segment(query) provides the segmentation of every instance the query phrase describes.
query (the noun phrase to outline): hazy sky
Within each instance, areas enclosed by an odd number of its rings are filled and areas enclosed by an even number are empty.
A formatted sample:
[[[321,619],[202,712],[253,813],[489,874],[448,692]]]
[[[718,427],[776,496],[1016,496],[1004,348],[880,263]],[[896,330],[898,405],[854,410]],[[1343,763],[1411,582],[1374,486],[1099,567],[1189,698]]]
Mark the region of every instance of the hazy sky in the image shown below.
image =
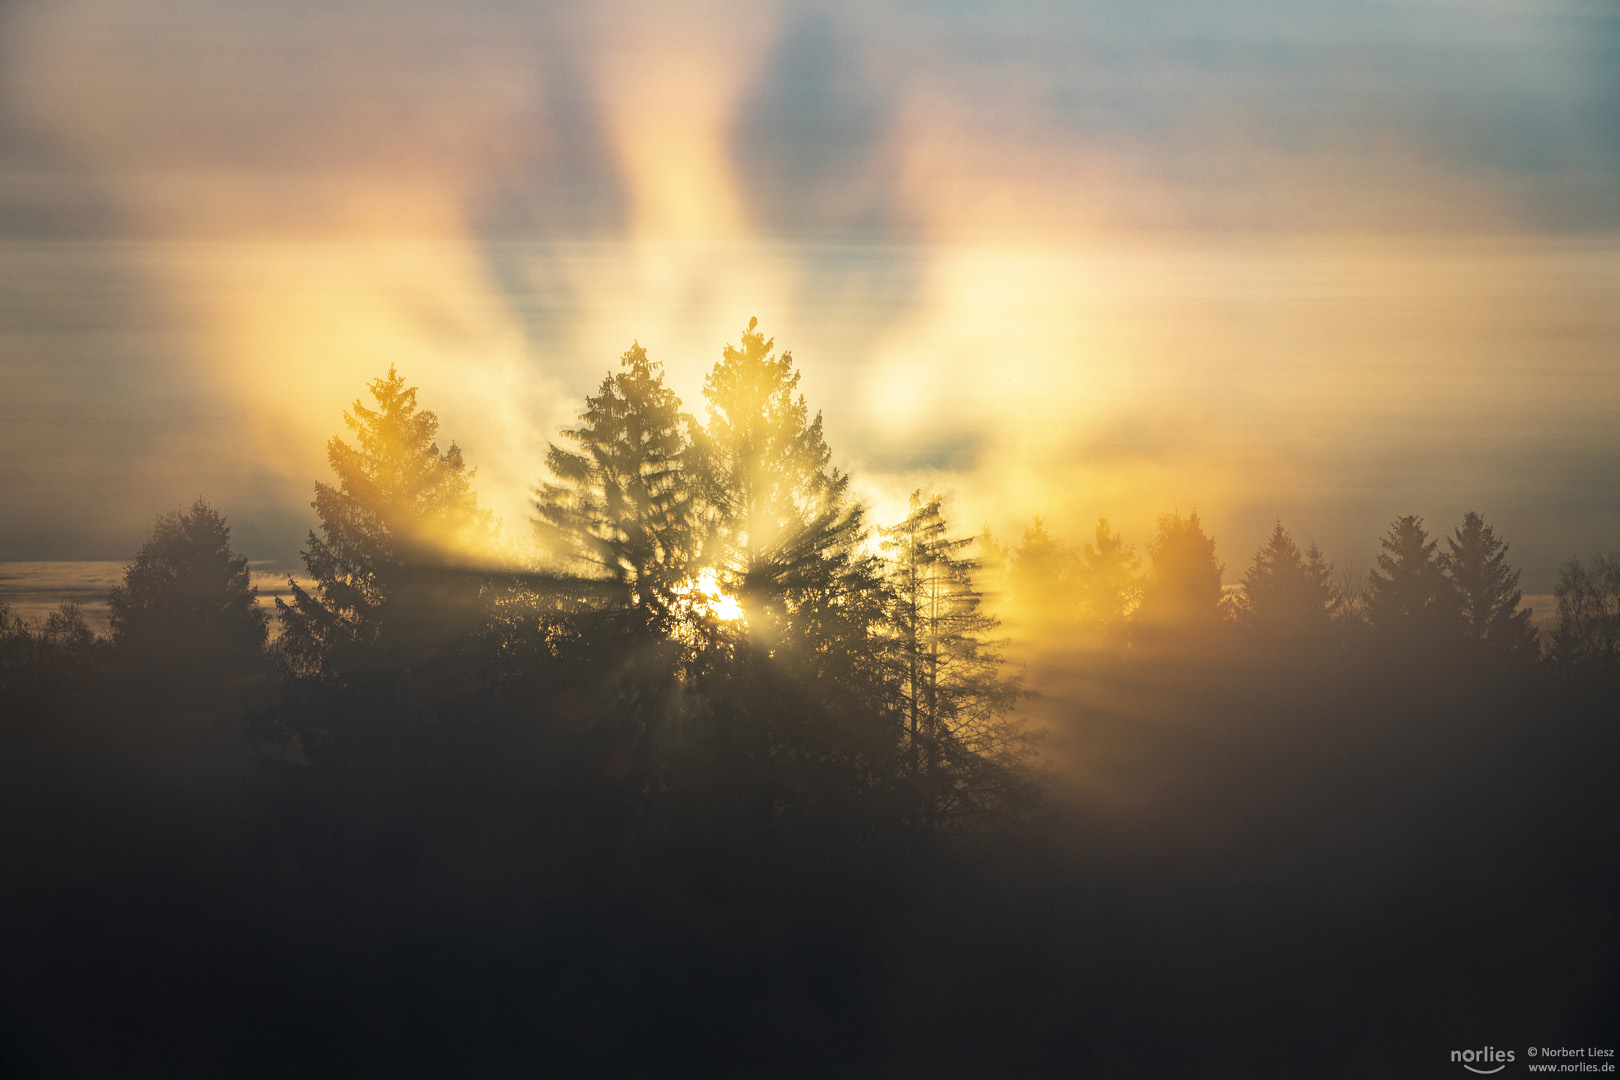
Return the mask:
[[[1475,506],[1512,540],[1530,591],[1544,591],[1560,558],[1620,546],[1620,12],[1612,2],[1433,0],[1374,2],[589,4],[52,0],[0,6],[0,559],[126,559],[158,513],[204,495],[224,509],[248,555],[291,564],[313,516],[307,505],[344,406],[395,362],[478,468],[483,498],[518,532],[549,440],[634,338],[642,342],[696,411],[702,374],[753,315],[795,355],[834,449],[885,518],[920,484],[951,492],[961,526],[1011,532],[1035,512],[1072,536],[1106,513],[1141,543],[1162,510],[1199,508],[1235,578],[1274,517],[1364,570],[1390,517],[1416,511],[1443,528]]]

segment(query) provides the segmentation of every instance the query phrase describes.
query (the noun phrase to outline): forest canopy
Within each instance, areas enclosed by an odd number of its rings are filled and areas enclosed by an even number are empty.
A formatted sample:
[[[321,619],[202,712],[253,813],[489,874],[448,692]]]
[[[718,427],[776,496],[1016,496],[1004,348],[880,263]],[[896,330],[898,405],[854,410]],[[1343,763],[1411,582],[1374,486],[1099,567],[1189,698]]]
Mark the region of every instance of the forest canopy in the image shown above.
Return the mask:
[[[1371,572],[1356,580],[1280,520],[1246,561],[1221,551],[1196,508],[1171,510],[1140,545],[1103,520],[1078,544],[1033,516],[1014,543],[952,520],[944,493],[919,488],[899,521],[873,520],[805,395],[793,356],[750,321],[687,408],[645,348],[633,341],[536,465],[531,538],[503,537],[477,496],[477,471],[399,370],[370,381],[327,446],[331,476],[316,483],[303,569],[269,619],[222,511],[204,500],[160,516],[112,595],[109,637],[69,604],[37,625],[0,606],[0,804],[17,882],[0,935],[4,1004],[3,1053],[36,1062],[72,1051],[89,1072],[169,1057],[189,1037],[201,1072],[246,1060],[289,1071],[492,1072],[781,1074],[783,1038],[819,1073],[882,1060],[894,1071],[1067,1073],[1077,1060],[1116,1074],[1169,1072],[1240,1051],[1255,1006],[1299,1031],[1331,1032],[1349,1010],[1380,1031],[1424,1032],[1435,999],[1505,1022],[1513,1016],[1492,979],[1530,980],[1551,958],[1585,974],[1544,990],[1543,1010],[1573,1030],[1605,1008],[1614,950],[1581,968],[1615,907],[1614,700],[1620,685],[1620,553],[1568,561],[1542,625],[1524,605],[1508,542],[1477,512],[1438,534],[1412,513],[1393,519]],[[102,986],[95,1039],[79,1039],[68,1003],[83,985]],[[1502,865],[1534,867],[1486,893],[1475,884]],[[1342,1063],[1356,1076],[1384,1060],[1378,1044]],[[1241,994],[1207,994],[1242,971]],[[140,992],[154,972],[170,997]]]

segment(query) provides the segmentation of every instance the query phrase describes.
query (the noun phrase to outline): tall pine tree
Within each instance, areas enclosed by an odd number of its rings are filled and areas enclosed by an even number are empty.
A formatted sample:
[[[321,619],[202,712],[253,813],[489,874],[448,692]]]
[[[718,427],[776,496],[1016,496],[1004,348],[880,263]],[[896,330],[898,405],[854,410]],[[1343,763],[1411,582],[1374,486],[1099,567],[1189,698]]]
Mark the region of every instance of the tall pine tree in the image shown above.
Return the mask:
[[[1314,543],[1303,553],[1279,520],[1267,541],[1257,550],[1253,563],[1244,575],[1242,596],[1235,605],[1240,624],[1253,634],[1276,641],[1301,639],[1323,634],[1329,626],[1338,601],[1332,582],[1332,568]]]
[[[1068,544],[1053,536],[1040,516],[1036,516],[1024,530],[1018,546],[1012,551],[1009,578],[1014,613],[1028,622],[1031,636],[1041,637],[1066,628],[1080,611],[1082,598],[1076,592],[1075,553]]]
[[[664,385],[660,364],[652,362],[637,342],[621,358],[622,370],[605,377],[596,395],[588,397],[578,427],[562,432],[578,449],[550,448],[547,460],[556,482],[544,484],[537,493],[538,527],[572,562],[621,585],[638,627],[657,633],[667,631],[678,592],[687,587],[693,559],[693,501],[688,465],[690,419],[682,412],[680,399]]]
[[[303,559],[316,587],[312,593],[290,580],[292,602],[276,600],[283,631],[278,647],[298,674],[330,676],[387,662],[405,663],[451,634],[476,598],[478,582],[458,569],[487,547],[492,535],[490,513],[478,507],[470,470],[454,442],[443,452],[435,441],[438,417],[417,405],[417,392],[391,367],[387,376],[369,383],[375,408],[356,400],[343,416],[355,444],[334,436],[328,444],[328,460],[338,484],[317,483],[313,506],[321,522],[319,534],[311,530]]]
[[[1452,537],[1447,537],[1447,552],[1443,557],[1444,569],[1454,587],[1464,635],[1493,651],[1526,659],[1539,655],[1539,634],[1531,621],[1532,611],[1520,608],[1519,571],[1507,562],[1508,545],[1496,536],[1493,529],[1474,511],[1468,511]]]
[[[1419,516],[1407,515],[1396,519],[1380,542],[1383,549],[1377,560],[1377,567],[1369,573],[1366,597],[1366,618],[1374,629],[1410,643],[1443,644],[1457,637],[1458,606],[1456,589],[1445,573],[1445,564],[1438,550],[1438,540],[1431,540]]]
[[[257,657],[267,638],[267,615],[257,602],[258,590],[251,585],[246,558],[232,552],[226,520],[204,500],[198,499],[189,509],[160,515],[149,538],[126,568],[122,582],[109,596],[112,639],[120,648],[150,662],[240,662]]]
[[[1133,547],[1113,532],[1107,519],[1099,519],[1092,540],[1080,549],[1077,569],[1083,609],[1089,622],[1105,633],[1119,627],[1140,601],[1141,586],[1138,577],[1140,561]]]
[[[896,699],[903,733],[901,761],[914,801],[916,823],[924,829],[963,823],[1028,800],[1029,790],[1021,769],[1029,748],[1028,736],[1010,715],[1020,691],[1017,679],[1004,677],[1000,644],[989,638],[999,622],[983,610],[973,579],[978,564],[965,554],[973,538],[948,538],[939,495],[924,503],[920,491],[912,493],[909,516],[896,526],[881,530],[889,564],[890,599],[886,623],[891,635]]]
[[[1143,584],[1141,605],[1135,614],[1139,624],[1151,632],[1165,631],[1188,632],[1214,627],[1222,618],[1221,598],[1223,566],[1216,560],[1214,539],[1204,533],[1198,514],[1195,509],[1184,517],[1177,512],[1162,516],[1159,521],[1159,532],[1149,549],[1150,565]]]
[[[695,657],[688,680],[695,713],[709,730],[699,764],[738,799],[740,815],[756,829],[820,805],[820,820],[840,816],[861,800],[891,749],[881,722],[883,673],[877,645],[883,593],[879,561],[866,549],[862,509],[849,492],[849,476],[832,467],[819,413],[811,417],[790,354],[778,354],[752,318],[737,347],[727,346],[705,382],[707,425],[697,434],[703,536],[701,564],[715,573],[720,589],[740,605],[741,618],[716,628],[711,644]]]
[[[865,512],[849,493],[849,476],[833,467],[819,412],[811,418],[790,353],[774,353],[774,341],[757,331],[757,320],[751,319],[738,347],[726,346],[722,358],[706,378],[707,424],[701,436],[702,490],[706,513],[703,561],[717,569],[722,587],[740,602],[753,638],[761,642],[817,642],[818,646],[847,645],[868,631],[878,576],[875,559],[863,552]]]

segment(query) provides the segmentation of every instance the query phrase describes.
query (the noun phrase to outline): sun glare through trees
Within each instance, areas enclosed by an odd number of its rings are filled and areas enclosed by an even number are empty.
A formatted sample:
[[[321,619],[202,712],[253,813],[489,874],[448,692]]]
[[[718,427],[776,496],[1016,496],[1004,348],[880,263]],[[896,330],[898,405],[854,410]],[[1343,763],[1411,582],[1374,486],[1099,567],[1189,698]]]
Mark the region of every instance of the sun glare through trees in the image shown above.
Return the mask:
[[[1602,0],[1396,3],[616,0],[614,4],[54,0],[0,5],[0,1077],[1421,1078],[1612,1064],[1620,975],[1620,15]]]

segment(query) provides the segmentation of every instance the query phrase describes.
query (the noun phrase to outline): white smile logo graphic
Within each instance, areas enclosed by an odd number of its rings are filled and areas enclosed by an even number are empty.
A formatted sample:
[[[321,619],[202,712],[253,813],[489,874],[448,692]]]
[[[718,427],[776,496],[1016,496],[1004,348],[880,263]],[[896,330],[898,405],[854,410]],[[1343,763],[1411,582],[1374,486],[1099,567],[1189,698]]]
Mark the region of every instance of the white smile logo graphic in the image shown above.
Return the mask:
[[[1515,1060],[1514,1051],[1498,1050],[1488,1046],[1478,1050],[1451,1051],[1451,1062],[1462,1064],[1464,1068],[1475,1074],[1488,1075],[1501,1072],[1506,1064]],[[1494,1065],[1494,1067],[1476,1067],[1476,1064],[1484,1066]]]

